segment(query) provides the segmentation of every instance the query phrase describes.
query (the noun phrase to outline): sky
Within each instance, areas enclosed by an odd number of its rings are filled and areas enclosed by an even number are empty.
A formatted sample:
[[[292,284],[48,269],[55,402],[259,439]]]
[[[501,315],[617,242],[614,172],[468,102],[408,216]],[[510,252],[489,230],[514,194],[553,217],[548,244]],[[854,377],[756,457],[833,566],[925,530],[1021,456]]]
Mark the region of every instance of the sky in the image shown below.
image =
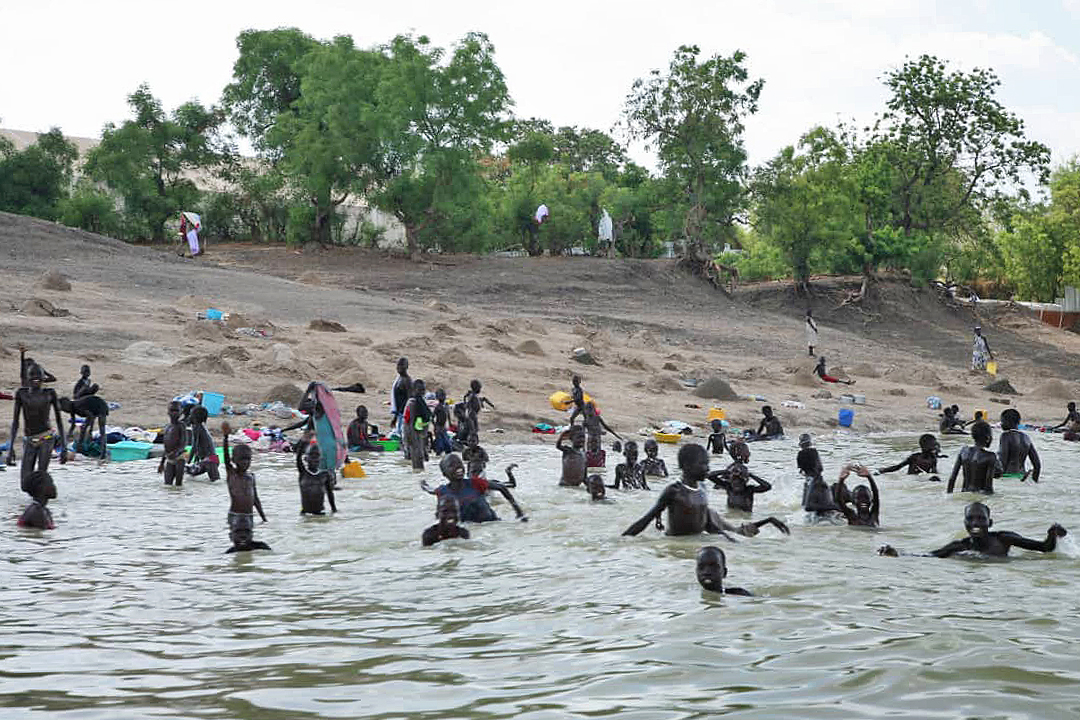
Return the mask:
[[[37,0],[17,3],[10,0],[0,12],[0,127],[40,132],[57,125],[68,135],[98,137],[104,124],[127,119],[126,96],[144,81],[168,109],[191,99],[215,104],[231,76],[237,34],[248,28],[296,27],[320,39],[350,34],[361,47],[381,44],[401,33],[427,34],[437,45],[449,46],[469,31],[488,33],[520,118],[542,117],[556,124],[613,130],[633,80],[666,66],[678,45],[695,44],[707,55],[745,51],[751,76],[765,79],[759,112],[746,122],[746,143],[752,164],[764,162],[815,124],[835,125],[839,120],[868,123],[884,106],[883,74],[926,52],[950,60],[956,68],[991,67],[1002,80],[998,98],[1025,121],[1029,137],[1049,145],[1056,165],[1080,153],[1080,0],[763,0],[563,1],[533,4],[479,0],[368,2],[364,1],[190,0],[184,3]],[[651,166],[650,156],[638,146],[630,154]]]

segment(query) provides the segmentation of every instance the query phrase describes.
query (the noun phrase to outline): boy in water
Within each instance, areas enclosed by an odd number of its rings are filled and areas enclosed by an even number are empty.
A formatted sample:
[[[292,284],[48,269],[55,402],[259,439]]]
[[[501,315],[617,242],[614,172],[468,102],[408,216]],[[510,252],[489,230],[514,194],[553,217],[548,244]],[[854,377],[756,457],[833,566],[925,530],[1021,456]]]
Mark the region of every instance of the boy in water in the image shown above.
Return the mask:
[[[468,439],[465,449],[462,451],[461,456],[466,465],[469,477],[486,477],[486,466],[489,461],[489,457],[487,453],[478,443],[478,439],[474,433]]]
[[[456,429],[453,441],[455,448],[464,448],[474,431],[469,417],[467,408],[465,402],[459,402],[454,405],[452,409],[456,423]]]
[[[336,479],[331,471],[321,468],[321,452],[317,443],[312,443],[310,435],[306,434],[295,447],[296,462],[301,499],[301,514],[325,515],[324,496],[329,503],[332,513],[336,513],[335,497],[333,491]]]
[[[705,532],[720,534],[732,539],[725,531],[736,532],[748,536],[756,535],[762,525],[772,524],[785,533],[790,534],[786,526],[774,517],[736,527],[726,522],[713,510],[709,508],[705,489],[700,485],[709,475],[709,455],[703,446],[696,444],[688,444],[679,449],[678,460],[682,478],[666,487],[653,507],[641,518],[624,531],[623,535],[632,536],[639,534],[651,521],[656,521],[659,529],[664,529],[660,516],[667,510],[667,535],[690,535]]]
[[[1013,546],[1024,549],[1042,552],[1051,552],[1055,550],[1058,538],[1068,535],[1066,529],[1056,522],[1048,528],[1046,538],[1040,541],[1026,538],[1016,533],[1007,531],[989,531],[992,524],[989,507],[979,502],[974,502],[965,507],[964,522],[968,537],[951,542],[942,547],[929,553],[930,556],[945,558],[961,552],[974,552],[993,557],[1006,557]],[[901,553],[890,545],[884,545],[877,551],[881,555],[896,557]]]
[[[608,426],[598,412],[593,402],[585,403],[583,424],[586,435],[586,458],[588,467],[604,467],[606,463],[606,455],[602,447],[602,435],[605,430],[611,433],[621,441],[621,436]]]
[[[466,405],[473,432],[479,433],[479,427],[478,416],[485,404],[495,411],[495,406],[485,397],[480,394],[482,389],[481,382],[477,379],[473,379],[470,384],[470,389],[465,395],[463,399]]]
[[[809,434],[805,433],[800,436],[799,444],[801,449],[797,455],[797,466],[800,472],[805,475],[811,477],[819,475],[823,472],[823,467],[818,450],[812,446],[812,439]]]
[[[871,471],[867,468],[858,464],[844,465],[837,482],[832,486],[834,501],[850,526],[878,527],[879,523],[880,503],[880,493]],[[845,480],[852,471],[869,481],[869,488],[865,485],[860,484],[849,493],[844,483]]]
[[[762,407],[763,417],[756,432],[746,437],[744,441],[762,441],[779,439],[783,437],[783,428],[778,418],[774,414],[771,406],[767,405]]]
[[[907,475],[916,475],[922,473],[931,473],[930,481],[941,481],[937,474],[937,460],[945,455],[940,455],[940,446],[935,436],[928,433],[920,436],[919,441],[920,451],[910,455],[900,463],[882,468],[878,470],[879,474],[895,472],[907,466]]]
[[[56,381],[56,377],[44,369],[44,367],[36,363],[33,358],[26,356],[27,347],[21,343],[18,347],[20,354],[20,377],[21,383],[20,387],[30,387],[29,369],[37,364],[41,369],[43,383],[51,383]]]
[[[992,440],[992,431],[987,423],[980,421],[972,426],[971,435],[975,443],[973,446],[964,447],[959,454],[947,485],[947,493],[952,493],[959,473],[963,471],[962,492],[979,492],[993,495],[993,479],[1002,475],[1001,463],[997,455],[988,450]]]
[[[706,446],[713,455],[723,455],[727,450],[727,442],[722,421],[718,419],[713,419],[710,424],[713,432],[707,438]]]
[[[645,458],[641,463],[645,476],[660,477],[668,477],[669,474],[664,460],[658,457],[659,446],[657,442],[654,438],[647,438],[644,443]]]
[[[192,477],[206,473],[209,481],[217,481],[220,477],[218,468],[219,460],[213,441],[205,425],[208,418],[208,413],[205,407],[198,405],[192,410],[190,415],[192,435],[192,445],[188,457],[187,474]],[[248,448],[248,461],[250,464],[250,448]]]
[[[67,398],[60,398],[59,402],[61,410],[69,414],[70,422],[68,434],[74,439],[75,420],[76,416],[84,418],[78,437],[74,442],[76,451],[89,455],[96,451],[87,446],[92,436],[94,424],[98,425],[100,445],[96,452],[98,458],[104,461],[107,455],[106,451],[107,445],[106,420],[109,413],[108,403],[98,395],[86,395],[74,401]]]
[[[436,511],[437,523],[425,529],[422,534],[422,546],[431,546],[445,539],[470,539],[469,530],[459,525],[460,513],[458,500],[453,495],[445,495],[439,498]]]
[[[586,481],[587,464],[584,451],[585,439],[584,427],[572,425],[557,438],[555,447],[562,452],[562,471],[559,484],[561,486],[577,487]],[[570,441],[570,446],[565,445],[568,437]]]
[[[753,596],[752,593],[742,588],[734,587],[724,587],[723,582],[728,573],[726,565],[726,556],[720,548],[713,546],[705,546],[698,550],[696,557],[696,576],[701,586],[706,590],[718,593],[742,596]]]
[[[53,389],[42,387],[47,373],[38,365],[33,363],[26,372],[27,387],[21,387],[15,394],[13,417],[6,463],[12,467],[15,463],[15,440],[18,436],[20,416],[26,421],[23,436],[23,456],[20,469],[21,488],[27,492],[29,479],[34,471],[47,472],[55,442],[59,441],[61,449],[59,461],[63,465],[67,460],[63,421],[57,396]],[[57,428],[54,432],[49,423],[50,410],[54,412]]]
[[[1062,422],[1048,429],[1049,432],[1055,432],[1065,428],[1073,432],[1080,432],[1080,411],[1078,411],[1075,402],[1069,402],[1067,405],[1067,416]]]
[[[432,414],[426,402],[426,387],[423,380],[417,379],[412,384],[413,396],[408,401],[404,409],[403,436],[403,450],[406,458],[411,460],[413,470],[423,470],[425,462],[428,458],[428,428],[431,422]]]
[[[446,403],[446,391],[442,388],[438,388],[435,393],[437,404],[432,410],[433,422],[433,435],[432,450],[437,456],[453,452],[454,447],[448,432],[448,428],[450,411]]]
[[[251,449],[246,445],[237,446],[234,453],[230,454],[229,439],[231,428],[228,422],[223,422],[221,428],[223,435],[223,451],[230,502],[228,521],[232,546],[225,552],[229,553],[250,551],[257,549],[271,549],[267,544],[254,540],[254,510],[257,510],[263,522],[267,520],[257,493],[254,474],[249,471],[252,456]]]
[[[157,470],[158,474],[163,474],[165,485],[182,486],[184,470],[184,449],[185,429],[181,420],[182,409],[180,403],[172,400],[168,405],[167,410],[169,422],[162,432],[164,451]]]
[[[1041,471],[1041,462],[1037,452],[1030,438],[1018,429],[1021,421],[1020,413],[1016,409],[1009,408],[1002,412],[1000,416],[1002,431],[999,441],[998,455],[1004,474],[1021,475],[1021,480],[1025,480],[1029,475],[1025,468],[1026,461],[1030,458],[1032,465],[1030,476],[1033,482],[1038,483]]]
[[[347,441],[350,452],[381,452],[385,450],[383,446],[375,444],[371,441],[370,435],[378,435],[378,429],[368,423],[369,414],[365,405],[358,405],[356,409],[356,416],[350,423],[347,429]]]
[[[638,462],[638,450],[636,442],[631,440],[625,443],[623,450],[625,461],[616,466],[614,484],[610,487],[614,489],[649,489],[641,466]]]
[[[942,434],[965,434],[965,424],[958,416],[958,407],[954,405],[949,407],[945,407],[942,412],[942,417],[939,423],[939,432]]]
[[[503,484],[478,477],[467,478],[465,465],[459,456],[453,453],[444,456],[439,465],[441,472],[448,482],[432,490],[428,486],[425,479],[421,481],[421,488],[440,499],[448,495],[456,498],[460,507],[461,520],[467,522],[483,522],[500,520],[487,501],[486,496],[490,488],[503,494],[515,511],[518,519],[525,521],[527,518],[508,489]]]
[[[606,487],[601,476],[597,474],[589,475],[586,485],[592,501],[606,501]]]
[[[46,506],[49,500],[57,497],[56,487],[51,477],[47,472],[39,470],[31,473],[25,489],[32,497],[32,501],[23,512],[17,522],[18,527],[42,529],[54,529],[55,525],[51,513]]]
[[[398,374],[393,384],[391,394],[391,403],[392,425],[398,437],[402,437],[403,429],[403,415],[406,404],[412,395],[412,380],[408,373],[409,363],[408,358],[402,357],[397,360],[396,370]]]
[[[727,494],[727,509],[747,512],[753,512],[754,494],[767,492],[772,489],[772,485],[763,479],[751,473],[742,460],[737,460],[726,469],[710,475],[709,479],[713,481],[715,488],[725,490]],[[753,480],[754,484],[749,483]]]

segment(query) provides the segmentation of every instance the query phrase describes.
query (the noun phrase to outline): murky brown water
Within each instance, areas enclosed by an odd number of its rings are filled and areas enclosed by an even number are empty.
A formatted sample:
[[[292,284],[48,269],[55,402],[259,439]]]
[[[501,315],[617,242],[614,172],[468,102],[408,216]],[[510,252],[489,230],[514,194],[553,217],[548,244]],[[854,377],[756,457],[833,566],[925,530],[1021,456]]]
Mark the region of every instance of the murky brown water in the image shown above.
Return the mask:
[[[667,539],[651,528],[635,539],[618,535],[650,506],[658,492],[614,493],[614,504],[591,505],[583,492],[556,488],[558,453],[549,447],[491,447],[493,477],[509,462],[520,462],[518,495],[532,520],[474,526],[473,539],[420,548],[420,532],[433,521],[433,498],[417,490],[418,478],[397,458],[366,458],[367,479],[343,481],[336,518],[301,518],[295,475],[287,458],[258,457],[255,468],[270,522],[256,529],[274,552],[225,556],[227,495],[224,485],[190,480],[181,490],[162,487],[152,462],[55,468],[60,497],[52,506],[59,527],[43,534],[14,528],[24,502],[14,471],[0,475],[6,529],[0,535],[0,717],[15,718],[642,718],[1054,718],[1080,715],[1079,564],[1072,534],[1053,555],[1017,551],[1009,562],[877,557],[874,549],[885,542],[913,551],[925,551],[962,535],[962,508],[971,498],[898,475],[883,476],[883,530],[802,526],[793,441],[755,445],[751,467],[776,485],[758,500],[758,514],[779,514],[795,526],[789,539],[767,529],[758,538],[727,546],[732,583],[757,592],[756,598],[718,598],[702,592],[694,578],[693,555],[709,537]],[[1046,468],[1043,484],[1002,481],[991,505],[998,528],[1040,537],[1054,520],[1080,533],[1073,472],[1077,448],[1056,438],[1037,438]],[[916,437],[872,438],[839,435],[818,441],[830,477],[849,459],[875,466],[909,453]],[[954,456],[960,442],[945,442],[945,451]],[[496,508],[507,519],[514,514],[504,503]]]

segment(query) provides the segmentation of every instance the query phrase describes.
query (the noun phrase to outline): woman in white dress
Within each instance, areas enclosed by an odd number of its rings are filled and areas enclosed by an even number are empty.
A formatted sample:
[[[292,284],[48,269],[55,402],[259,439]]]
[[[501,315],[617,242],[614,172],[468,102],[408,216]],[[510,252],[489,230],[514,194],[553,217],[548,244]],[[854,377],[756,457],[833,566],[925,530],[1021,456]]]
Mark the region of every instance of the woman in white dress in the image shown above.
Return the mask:
[[[815,356],[814,348],[818,345],[818,328],[815,321],[812,316],[812,310],[808,308],[806,312],[806,325],[805,330],[808,349],[808,355],[812,357]]]

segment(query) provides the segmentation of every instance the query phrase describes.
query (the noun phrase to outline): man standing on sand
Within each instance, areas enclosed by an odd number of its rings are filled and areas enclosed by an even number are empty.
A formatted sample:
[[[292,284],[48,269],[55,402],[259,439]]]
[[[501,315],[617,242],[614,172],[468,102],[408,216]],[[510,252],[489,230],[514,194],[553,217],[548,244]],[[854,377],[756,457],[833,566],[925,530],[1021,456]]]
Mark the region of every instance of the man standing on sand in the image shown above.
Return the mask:
[[[818,328],[812,315],[812,311],[809,307],[806,312],[805,327],[806,337],[808,349],[808,355],[814,358],[815,354],[814,349],[818,342]]]
[[[974,326],[974,338],[972,354],[972,361],[971,370],[985,371],[988,359],[994,359],[994,355],[990,349],[986,338],[982,335],[980,326]]]

